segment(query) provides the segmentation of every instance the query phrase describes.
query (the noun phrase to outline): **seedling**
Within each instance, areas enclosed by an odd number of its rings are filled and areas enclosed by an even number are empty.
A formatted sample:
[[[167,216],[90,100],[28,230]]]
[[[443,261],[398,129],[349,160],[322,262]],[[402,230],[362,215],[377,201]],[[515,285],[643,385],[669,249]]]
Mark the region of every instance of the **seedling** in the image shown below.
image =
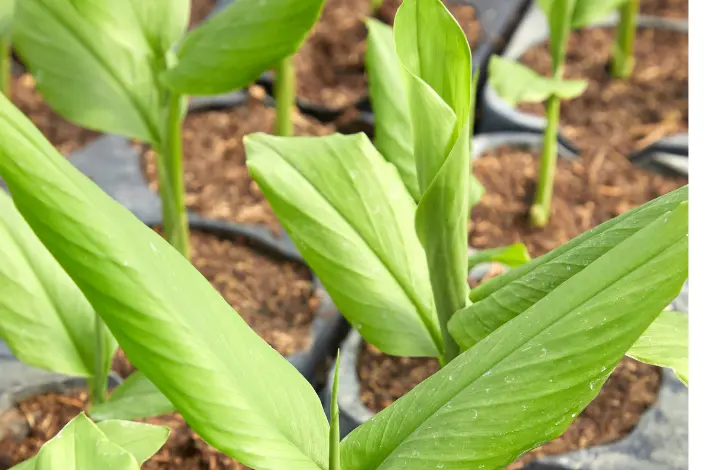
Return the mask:
[[[533,204],[530,209],[530,224],[537,227],[545,226],[550,218],[555,173],[557,162],[557,147],[561,100],[575,98],[583,93],[588,84],[583,80],[567,80],[563,79],[565,57],[569,35],[572,29],[583,27],[608,14],[623,0],[540,0],[538,4],[548,17],[550,37],[549,43],[553,66],[552,77],[543,77],[521,64],[498,57],[491,58],[489,74],[491,85],[506,102],[513,106],[521,102],[546,102],[546,124],[542,152],[539,163],[538,180]]]
[[[189,0],[141,2],[134,0],[81,0],[73,2],[59,2],[52,0],[27,0],[18,4],[13,36],[17,49],[37,81],[37,86],[49,104],[62,116],[84,127],[131,137],[152,145],[158,156],[158,177],[163,210],[163,226],[169,242],[185,255],[189,257],[189,239],[183,174],[182,125],[185,116],[186,94],[214,95],[239,89],[254,81],[263,71],[282,61],[297,49],[319,16],[325,0],[269,0],[259,4],[251,0],[237,0],[197,28],[185,35],[189,13]],[[278,131],[284,135],[290,115],[281,98],[278,113]],[[288,87],[293,74],[286,74]]]
[[[396,42],[400,57],[414,57],[419,61],[404,64],[409,73],[410,90],[419,100],[412,112],[413,128],[425,124],[425,153],[416,152],[421,200],[417,205],[393,166],[385,161],[363,134],[320,138],[247,137],[248,153],[256,177],[294,241],[332,295],[335,302],[370,342],[384,349],[443,357],[444,368],[338,443],[336,418],[329,424],[316,393],[295,368],[251,330],[188,260],[80,173],[56,151],[16,108],[0,96],[0,170],[23,217],[106,323],[130,359],[171,402],[203,440],[247,466],[260,469],[475,468],[502,468],[526,451],[560,434],[596,395],[615,365],[679,292],[687,276],[687,186],[597,227],[562,247],[483,285],[486,298],[511,298],[513,303],[488,304],[483,321],[471,322],[477,311],[467,298],[467,134],[464,130],[470,87],[469,67],[428,67],[426,61],[444,57],[452,64],[464,63],[465,51],[451,47],[458,38],[446,21],[449,14],[438,0],[406,0],[397,17]],[[460,324],[441,330],[442,312],[460,298],[450,316],[463,318]],[[476,343],[460,334],[487,330],[490,321],[495,328]],[[446,45],[415,32],[434,30],[439,26]],[[451,333],[458,356],[447,353],[453,347],[443,339]],[[67,243],[70,233],[83,240],[82,244]],[[440,46],[453,53],[444,56],[432,53]],[[439,94],[437,83],[454,83]],[[459,80],[442,82],[446,73]]]

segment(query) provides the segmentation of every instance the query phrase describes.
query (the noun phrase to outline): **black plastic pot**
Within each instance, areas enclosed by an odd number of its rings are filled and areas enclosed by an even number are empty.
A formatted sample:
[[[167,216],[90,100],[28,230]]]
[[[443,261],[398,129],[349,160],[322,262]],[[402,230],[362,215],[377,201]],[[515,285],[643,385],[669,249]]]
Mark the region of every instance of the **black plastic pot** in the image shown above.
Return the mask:
[[[500,51],[508,38],[522,17],[529,4],[529,0],[451,0],[450,3],[467,4],[474,7],[476,14],[482,25],[483,35],[479,44],[472,50],[473,70],[480,70],[481,75],[478,90],[486,78],[486,65],[491,55]],[[365,96],[352,105],[339,108],[329,108],[315,104],[299,98],[296,101],[298,107],[303,113],[308,114],[323,122],[330,122],[336,120],[348,110],[354,107],[361,111],[371,112],[369,97]],[[270,70],[258,79],[258,84],[262,85],[270,95],[273,95],[274,74]]]
[[[561,455],[543,458],[528,465],[526,469],[568,470],[688,470],[688,389],[676,377],[673,372],[664,369],[658,398],[654,405],[645,412],[635,429],[625,438],[613,444],[593,447]],[[352,330],[341,346],[338,402],[341,433],[343,437],[375,415],[360,400],[360,382],[357,371],[358,358],[364,341],[356,330]],[[513,145],[532,148],[541,148],[542,136],[535,134],[492,134],[477,136],[473,142],[473,158],[478,158],[485,152],[501,145]],[[667,308],[688,313],[689,284],[687,281],[682,292]],[[470,274],[476,278],[481,278],[487,270],[487,265],[480,265]],[[561,145],[558,153],[564,158],[575,159],[575,154]],[[330,395],[326,388],[321,394],[325,411],[329,411]],[[332,380],[334,367],[328,372],[328,380]]]
[[[545,118],[522,112],[505,103],[487,82],[482,91],[480,133],[516,132],[540,134],[544,132],[547,122]],[[688,157],[689,153],[687,132],[661,139],[628,156],[631,160],[660,171],[688,175]],[[508,59],[517,60],[528,50],[537,45],[545,42],[549,36],[547,18],[538,6],[533,6],[515,31],[507,47],[502,55]],[[640,15],[638,19],[638,27],[665,29],[688,34],[688,21],[652,17]],[[577,146],[567,137],[563,133],[561,125],[558,141],[577,154]],[[605,27],[617,25],[617,15],[613,15],[591,27]]]

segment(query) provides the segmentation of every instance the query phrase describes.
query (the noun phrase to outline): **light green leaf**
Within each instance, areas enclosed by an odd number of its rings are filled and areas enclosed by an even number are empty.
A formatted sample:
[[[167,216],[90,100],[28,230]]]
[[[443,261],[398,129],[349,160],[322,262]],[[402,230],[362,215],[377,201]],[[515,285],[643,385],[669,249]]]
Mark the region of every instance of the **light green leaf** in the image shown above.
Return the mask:
[[[553,76],[556,78],[562,78],[563,68],[567,47],[569,37],[572,25],[572,19],[575,6],[578,0],[553,0],[549,15],[550,41],[550,50],[553,61]]]
[[[415,204],[393,165],[385,161],[364,135],[285,138],[256,134],[245,138],[248,168],[297,248],[326,288],[336,305],[367,341],[389,354],[409,356],[437,356],[441,346],[438,323],[434,313],[432,294],[422,248],[412,228]]]
[[[165,68],[166,47],[178,40],[187,22],[188,0],[157,0],[150,2],[143,0],[73,0],[24,0],[18,3],[13,37],[14,45],[36,79],[38,88],[47,102],[62,116],[86,128],[137,138],[158,146],[161,139],[160,125],[166,94],[159,82],[158,74]]]
[[[0,38],[4,38],[9,37],[12,29],[15,7],[16,0],[0,0]]]
[[[395,21],[395,41],[397,54],[407,74],[407,90],[412,116],[415,156],[419,186],[422,196],[417,209],[415,227],[426,254],[438,317],[445,347],[443,352],[446,359],[451,358],[457,353],[457,347],[447,331],[446,324],[450,317],[467,303],[467,234],[469,178],[469,114],[471,99],[471,56],[466,37],[454,18],[439,0],[405,0],[399,9]]]
[[[175,410],[173,405],[142,372],[136,371],[114,390],[108,400],[104,403],[93,405],[89,411],[89,415],[96,420],[120,419],[129,420],[145,418],[170,413]]]
[[[481,263],[486,263],[495,261],[503,264],[509,267],[515,267],[523,265],[531,260],[530,256],[525,245],[521,243],[517,243],[509,246],[483,250],[480,250],[470,255],[469,260],[469,267],[471,268]]]
[[[413,468],[418,470],[442,468],[463,469],[502,468],[523,453],[560,435],[597,394],[614,367],[665,306],[677,296],[687,276],[687,204],[683,203],[619,244],[515,318],[498,329],[345,438],[342,443],[342,460],[344,470]]]
[[[221,11],[190,32],[178,51],[179,63],[165,74],[167,84],[178,93],[204,95],[223,93],[244,87],[256,79],[265,71],[275,66],[283,59],[295,53],[302,43],[321,13],[325,0],[267,0],[260,2],[253,0],[236,0]]]
[[[96,424],[109,440],[127,452],[133,455],[137,462],[141,464],[149,459],[163,446],[170,434],[170,428],[163,426],[159,426],[129,421],[115,420],[114,419],[101,422]]]
[[[62,374],[87,377],[92,376],[94,369],[95,313],[82,293],[38,239],[17,210],[11,199],[4,191],[0,190],[0,336],[17,358],[28,364]],[[107,353],[105,360],[108,370],[116,345],[111,335],[106,331]]]
[[[367,19],[368,41],[366,60],[366,68],[368,72],[370,97],[375,115],[375,146],[385,158],[396,166],[406,187],[416,201],[422,196],[418,185],[417,172],[413,151],[413,132],[409,106],[403,81],[403,72],[396,51],[391,27],[375,19]]]
[[[489,68],[489,79],[491,85],[501,98],[512,106],[522,103],[544,102],[554,94],[562,99],[571,99],[581,95],[587,87],[587,80],[567,80],[544,77],[540,75],[533,70],[517,62],[497,56],[493,56],[490,61]]]
[[[329,470],[341,470],[340,449],[340,424],[338,402],[339,372],[340,356],[339,351],[336,359],[334,376],[332,388],[330,411],[330,439],[329,443],[330,451],[330,455]]]
[[[607,17],[615,10],[619,8],[629,0],[576,0],[575,6],[572,19],[572,28],[576,29],[584,27]]]
[[[204,440],[247,466],[259,469],[278,468],[311,469],[326,468],[328,457],[328,423],[315,391],[292,365],[258,336],[194,267],[162,238],[107,195],[63,158],[6,98],[0,96],[0,173],[10,189],[18,208],[40,239],[75,282],[118,340],[129,360],[146,374]]]
[[[687,385],[689,381],[689,366],[688,362],[689,342],[688,316],[686,312],[668,311],[663,311],[641,336],[627,353],[627,355],[642,362],[672,369],[680,379]]]
[[[470,293],[470,299],[475,303],[460,311],[452,319],[448,326],[456,341],[465,349],[470,347],[504,324],[522,313],[560,286],[581,273],[596,260],[610,251],[614,246],[630,237],[682,203],[687,201],[688,189],[684,187],[623,214],[579,236],[558,248],[524,265],[480,285]]]

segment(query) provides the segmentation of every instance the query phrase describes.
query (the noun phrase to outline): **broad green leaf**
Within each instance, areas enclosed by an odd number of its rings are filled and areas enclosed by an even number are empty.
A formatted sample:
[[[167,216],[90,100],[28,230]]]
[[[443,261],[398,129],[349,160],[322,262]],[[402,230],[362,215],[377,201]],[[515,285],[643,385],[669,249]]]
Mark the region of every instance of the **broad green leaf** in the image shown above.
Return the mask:
[[[475,303],[456,313],[448,327],[461,348],[467,349],[499,327],[522,313],[560,286],[581,273],[596,260],[610,251],[614,246],[630,237],[682,203],[687,201],[688,189],[684,187],[627,212],[579,236],[558,248],[520,267],[514,269],[501,276],[493,278],[472,290],[469,297]]]
[[[376,19],[367,19],[368,39],[366,62],[366,68],[368,72],[370,97],[375,115],[375,146],[385,158],[396,166],[405,185],[416,202],[422,197],[418,185],[417,172],[413,151],[413,134],[410,110],[403,81],[402,68],[395,50],[392,28]]]
[[[330,439],[329,443],[330,451],[330,455],[329,470],[341,470],[340,451],[340,424],[338,402],[338,398],[340,353],[338,350],[338,355],[336,361],[332,389],[330,411]]]
[[[491,85],[501,98],[513,107],[520,103],[543,102],[554,95],[564,99],[570,99],[580,96],[585,90],[588,82],[584,80],[567,80],[544,77],[533,70],[517,62],[497,56],[493,56],[490,61],[489,68],[489,79]]]
[[[86,128],[132,137],[158,145],[161,139],[160,126],[166,93],[159,82],[159,74],[165,67],[166,47],[179,39],[187,22],[188,0],[121,0],[24,0],[18,3],[13,37],[14,45],[36,80],[38,88],[47,102],[62,116]]]
[[[71,279],[38,239],[18,211],[10,198],[4,191],[0,190],[0,336],[17,358],[28,364],[62,374],[87,377],[92,376],[94,369],[95,313],[91,306]],[[105,336],[108,354],[105,360],[108,371],[117,344],[107,330]]]
[[[244,87],[256,79],[265,71],[275,66],[283,59],[295,53],[302,43],[321,13],[326,0],[267,0],[260,2],[253,0],[236,0],[221,11],[190,32],[179,48],[177,65],[166,73],[165,78],[168,85],[178,93],[202,95],[223,93]]]
[[[127,452],[133,455],[136,460],[141,464],[149,459],[164,445],[170,434],[170,428],[163,426],[159,426],[129,421],[115,420],[114,419],[101,422],[96,424],[109,440],[120,447]]]
[[[684,312],[670,311],[663,311],[641,336],[627,353],[627,355],[643,362],[672,369],[680,379],[687,385],[689,381],[689,366],[688,362],[689,346],[688,314]]]
[[[481,263],[498,262],[510,267],[517,267],[529,262],[531,258],[525,245],[521,243],[517,243],[509,246],[490,249],[480,250],[470,255],[469,260],[469,267],[473,267]]]
[[[0,96],[0,173],[9,187],[18,208],[43,243],[75,282],[118,340],[130,361],[146,374],[204,440],[247,466],[258,469],[281,468],[314,469],[327,467],[328,424],[316,393],[291,364],[258,336],[194,267],[161,237],[113,200],[62,157],[6,98]]]
[[[3,38],[9,37],[12,29],[15,7],[16,0],[0,0],[0,39]]]
[[[463,31],[440,0],[405,0],[399,9],[395,21],[395,36],[396,52],[406,72],[407,93],[412,115],[414,150],[419,186],[422,196],[417,209],[415,227],[426,254],[438,317],[445,347],[444,358],[452,358],[458,350],[447,330],[446,325],[451,316],[467,303],[467,233],[469,177],[469,113],[471,101],[471,60],[470,49]]]
[[[129,420],[138,419],[170,413],[175,410],[172,404],[142,372],[136,371],[114,390],[109,398],[105,403],[93,405],[89,411],[89,415],[96,420],[120,419]]]
[[[345,438],[342,443],[342,460],[344,470],[411,468],[415,470],[443,468],[461,469],[502,468],[523,453],[560,435],[596,395],[617,363],[663,309],[680,291],[688,272],[687,204],[683,203],[655,221],[619,244],[517,317],[505,324]]]
[[[366,340],[388,354],[408,356],[437,356],[442,348],[427,267],[421,245],[411,227],[416,206],[393,165],[384,160],[364,134],[285,138],[256,134],[245,138],[248,168],[297,248],[326,288],[336,305]]]

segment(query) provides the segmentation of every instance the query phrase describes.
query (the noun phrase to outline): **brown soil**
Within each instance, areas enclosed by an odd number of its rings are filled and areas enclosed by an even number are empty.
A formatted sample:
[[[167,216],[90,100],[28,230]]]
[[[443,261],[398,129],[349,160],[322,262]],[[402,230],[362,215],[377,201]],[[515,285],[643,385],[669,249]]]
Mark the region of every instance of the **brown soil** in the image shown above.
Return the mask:
[[[297,96],[308,103],[332,109],[341,109],[352,105],[368,95],[367,78],[365,71],[365,60],[367,32],[363,19],[371,14],[371,2],[367,0],[328,0],[320,19],[294,59],[297,77]],[[476,20],[473,8],[467,5],[450,5],[451,11],[456,17],[468,36],[470,44],[474,47],[478,44],[482,36],[481,23]],[[378,17],[391,24],[400,2],[393,0],[387,0],[378,12]]]
[[[59,430],[78,414],[87,407],[87,393],[81,390],[62,395],[53,393],[41,396],[36,396],[19,403],[15,409],[0,417],[0,422],[7,416],[12,422],[12,426],[18,430],[18,435],[14,436],[9,435],[0,441],[0,470],[5,470],[35,455],[43,444],[56,435]],[[247,468],[209,446],[193,432],[176,412],[175,414],[142,420],[147,423],[169,426],[172,431],[167,442],[158,453],[142,466],[143,470],[241,470]]]
[[[588,88],[581,97],[562,102],[560,119],[565,134],[579,146],[581,153],[590,154],[609,149],[627,155],[663,137],[688,130],[688,35],[664,30],[639,29],[637,33],[636,66],[632,75],[628,80],[611,79],[608,70],[614,38],[613,29],[592,28],[573,32],[570,36],[565,77],[589,80]],[[546,76],[551,74],[551,59],[546,45],[540,45],[522,55],[521,61]],[[544,106],[540,104],[523,104],[518,108],[534,114],[544,115]]]
[[[189,28],[191,28],[197,25],[203,21],[211,12],[215,6],[217,0],[192,0],[190,13]]]
[[[537,172],[537,155],[523,149],[503,146],[473,162],[473,172],[486,189],[483,199],[473,208],[469,241],[471,246],[481,249],[521,242],[526,244],[531,255],[535,257],[550,251],[593,227],[618,215],[686,184],[687,178],[662,176],[636,166],[620,155],[599,153],[590,159],[578,159],[571,162],[564,159],[558,160],[551,214],[548,225],[542,229],[529,228],[527,216],[533,198]]]
[[[211,218],[232,220],[236,222],[265,225],[278,232],[280,225],[258,186],[250,176],[245,163],[245,152],[242,140],[243,136],[255,132],[273,133],[276,110],[266,107],[260,100],[252,98],[246,105],[229,110],[220,110],[189,114],[186,120],[183,133],[186,194],[186,203],[192,210]],[[295,135],[328,135],[334,130],[330,125],[323,125],[312,119],[295,114]],[[155,152],[147,149],[143,159],[145,172],[152,188],[157,191],[157,169],[155,163]]]
[[[640,0],[640,11],[642,14],[669,18],[688,18],[688,0]]]
[[[198,231],[191,233],[192,263],[212,284],[225,299],[261,337],[285,357],[308,348],[310,340],[310,330],[314,310],[319,302],[313,295],[311,276],[308,269],[298,264],[269,257],[252,248],[240,237],[234,240],[221,239],[207,233]],[[113,363],[114,370],[124,378],[135,370],[120,350]]]
[[[656,399],[661,377],[659,368],[625,357],[613,372],[599,394],[578,417],[562,436],[526,454],[507,468],[515,470],[530,462],[543,456],[568,452],[572,450],[613,442],[628,434],[638,422],[643,413]],[[435,359],[398,357],[387,356],[372,346],[365,345],[360,353],[358,367],[361,386],[361,400],[371,411],[378,412],[390,405],[440,368]]]
[[[23,73],[12,78],[11,97],[12,101],[35,125],[45,136],[62,154],[67,155],[85,145],[91,140],[98,136],[96,132],[79,127],[62,118],[50,108],[36,89],[34,77],[28,73]]]

